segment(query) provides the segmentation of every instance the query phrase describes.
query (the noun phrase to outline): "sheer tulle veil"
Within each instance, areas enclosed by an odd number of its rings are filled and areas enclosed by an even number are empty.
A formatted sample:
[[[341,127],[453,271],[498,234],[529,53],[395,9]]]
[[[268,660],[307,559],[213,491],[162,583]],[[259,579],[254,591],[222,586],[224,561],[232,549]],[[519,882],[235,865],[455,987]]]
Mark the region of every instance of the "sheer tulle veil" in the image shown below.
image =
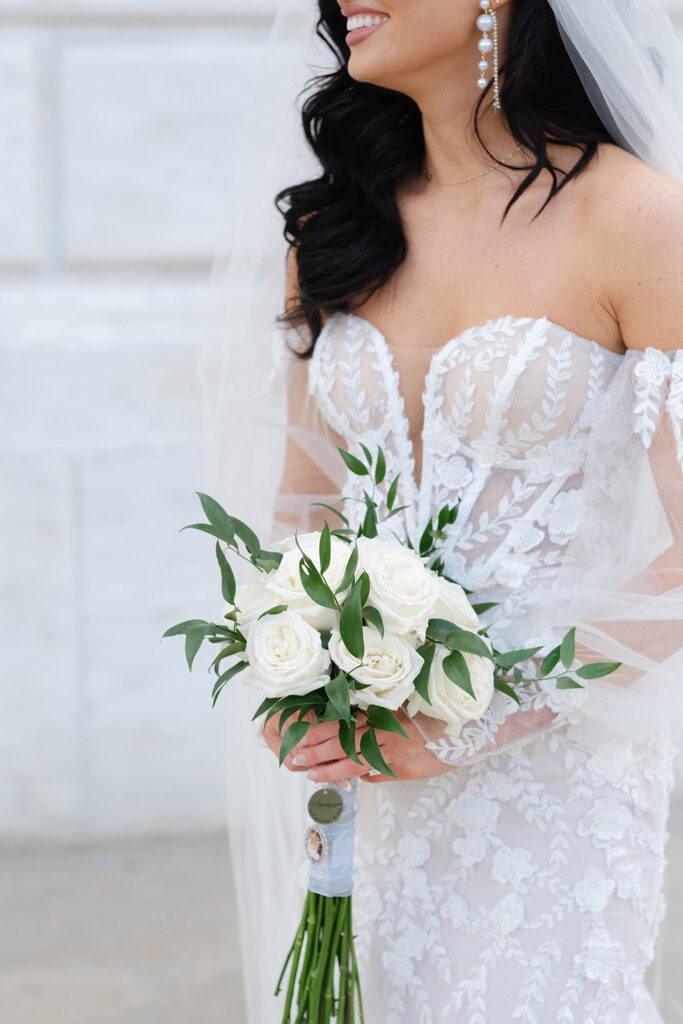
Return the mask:
[[[335,67],[331,52],[316,35],[317,4],[310,0],[281,0],[276,12],[263,18],[242,82],[237,121],[232,130],[234,159],[227,171],[226,204],[214,267],[210,319],[198,367],[203,392],[206,480],[204,489],[257,529],[263,542],[293,532],[293,521],[306,528],[309,502],[330,497],[304,481],[288,495],[277,494],[288,440],[304,449],[336,491],[343,488],[343,469],[324,423],[296,385],[303,363],[287,357],[275,319],[283,307],[286,245],[273,197],[281,187],[322,173],[303,140],[299,110],[301,89],[312,76]],[[683,589],[665,553],[682,550],[683,497],[683,367],[679,352],[664,368],[659,392],[653,359],[650,386],[652,426],[646,441],[632,434],[633,374],[627,355],[611,389],[609,416],[597,425],[586,469],[598,516],[590,517],[571,545],[553,586],[530,596],[532,633],[550,635],[578,621],[585,643],[600,654],[629,664],[638,678],[623,689],[596,682],[585,709],[596,721],[629,735],[666,725],[680,732],[683,724],[678,682],[683,674]],[[238,678],[219,698],[227,712],[227,790],[231,856],[238,903],[249,1024],[280,1024],[282,1003],[273,997],[274,984],[298,916],[306,880],[301,854],[306,799],[310,786],[303,775],[282,770],[250,721],[259,697]],[[683,181],[683,51],[661,0],[549,0],[570,56],[598,113],[624,147],[650,164]],[[287,418],[295,393],[307,408]],[[665,398],[664,376],[672,383]],[[208,617],[221,614],[220,602]]]

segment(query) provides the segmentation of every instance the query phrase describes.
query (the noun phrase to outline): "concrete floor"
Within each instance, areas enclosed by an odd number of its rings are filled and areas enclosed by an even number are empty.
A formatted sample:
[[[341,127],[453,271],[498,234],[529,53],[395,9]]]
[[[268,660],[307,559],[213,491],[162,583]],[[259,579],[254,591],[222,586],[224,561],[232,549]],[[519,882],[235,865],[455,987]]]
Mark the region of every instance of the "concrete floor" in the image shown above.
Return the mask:
[[[110,843],[105,846],[0,848],[0,1024],[241,1024],[245,1021],[233,893],[226,842],[222,834],[189,838]],[[665,1024],[683,1023],[683,973],[680,969],[680,934],[683,917],[683,807],[678,806],[672,815],[669,869],[675,887],[666,924],[667,946]]]
[[[225,837],[212,835],[186,839],[127,842],[82,848],[5,849],[0,857],[0,1024],[240,1024],[245,1020],[231,878]]]

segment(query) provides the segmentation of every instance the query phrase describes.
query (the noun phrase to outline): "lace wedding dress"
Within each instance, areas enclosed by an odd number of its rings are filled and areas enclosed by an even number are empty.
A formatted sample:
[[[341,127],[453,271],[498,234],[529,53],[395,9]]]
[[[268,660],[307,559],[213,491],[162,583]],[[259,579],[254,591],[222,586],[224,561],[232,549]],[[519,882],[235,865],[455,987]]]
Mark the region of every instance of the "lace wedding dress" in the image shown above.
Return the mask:
[[[508,1024],[640,1024],[662,1020],[643,982],[664,910],[662,884],[673,745],[655,728],[634,737],[583,711],[587,690],[558,690],[550,683],[523,692],[521,709],[500,693],[485,716],[452,739],[430,718],[421,723],[431,751],[454,770],[430,779],[358,785],[354,910],[367,1024]],[[644,477],[629,485],[629,471],[652,449],[656,432],[666,429],[677,473],[683,462],[683,353],[649,349],[619,355],[548,320],[507,316],[467,330],[433,351],[427,367],[400,375],[395,364],[405,350],[394,349],[367,319],[340,312],[328,317],[308,366],[308,389],[327,425],[357,451],[357,443],[384,445],[391,475],[400,472],[399,503],[410,507],[390,522],[415,537],[442,504],[461,502],[444,550],[446,572],[496,608],[482,617],[501,650],[555,642],[575,621],[570,606],[543,620],[544,598],[569,564],[568,553],[588,536],[623,562],[631,558],[622,532]],[[423,416],[421,477],[416,480],[412,418]],[[342,493],[362,498],[363,480],[350,474]],[[596,493],[601,498],[601,516],[590,518]],[[610,421],[594,429],[609,402]],[[345,509],[352,518],[362,505],[349,502]]]

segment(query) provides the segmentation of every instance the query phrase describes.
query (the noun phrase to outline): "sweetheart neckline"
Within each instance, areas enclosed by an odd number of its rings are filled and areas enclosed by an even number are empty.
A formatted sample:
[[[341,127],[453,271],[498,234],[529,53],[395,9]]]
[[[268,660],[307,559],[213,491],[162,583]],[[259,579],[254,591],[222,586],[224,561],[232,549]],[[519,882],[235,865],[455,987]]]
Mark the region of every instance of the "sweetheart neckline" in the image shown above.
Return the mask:
[[[434,346],[399,346],[391,345],[382,331],[368,319],[352,312],[337,311],[328,317],[323,326],[323,331],[334,318],[354,319],[366,325],[381,341],[384,346],[392,353],[403,351],[431,351],[430,365],[453,345],[468,335],[497,327],[504,323],[511,325],[544,323],[566,333],[576,340],[593,347],[608,357],[621,361],[627,353],[617,353],[596,341],[582,336],[562,325],[550,320],[546,317],[516,317],[509,315],[490,319],[481,324],[473,325],[446,340],[443,344]]]
[[[433,347],[422,346],[422,350],[431,352],[423,384],[421,399],[424,411],[429,383],[441,362],[453,346],[469,335],[496,328],[504,324],[508,326],[523,324],[534,326],[541,324],[556,328],[577,341],[621,363],[626,353],[616,353],[597,342],[579,335],[569,329],[544,317],[515,317],[507,315],[499,318],[492,318],[480,325],[474,325],[449,339],[442,345]],[[400,426],[408,452],[410,467],[409,476],[415,507],[410,514],[420,515],[426,477],[426,464],[424,446],[426,420],[424,416],[418,433],[411,432],[411,425],[405,413],[405,404],[398,382],[395,389],[402,408],[402,420]],[[394,364],[395,354],[400,348],[390,344],[381,330],[369,320],[355,313],[337,311],[328,317],[323,326],[321,334],[326,333],[328,326],[336,319],[354,319],[367,327],[370,335],[386,354],[391,370],[396,373]],[[419,482],[415,472],[415,444],[418,439],[421,443],[421,463]],[[420,346],[411,346],[407,350],[420,350]]]

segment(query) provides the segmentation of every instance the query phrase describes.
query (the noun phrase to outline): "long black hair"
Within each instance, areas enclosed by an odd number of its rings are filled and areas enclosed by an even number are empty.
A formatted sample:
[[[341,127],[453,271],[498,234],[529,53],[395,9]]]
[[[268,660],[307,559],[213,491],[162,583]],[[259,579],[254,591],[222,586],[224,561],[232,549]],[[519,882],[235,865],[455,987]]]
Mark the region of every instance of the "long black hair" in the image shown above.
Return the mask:
[[[297,250],[298,296],[277,319],[280,324],[308,327],[312,342],[304,357],[310,356],[322,326],[321,312],[347,311],[362,304],[389,280],[406,255],[406,241],[395,197],[395,185],[407,173],[420,171],[425,151],[421,119],[416,102],[401,92],[354,80],[347,70],[346,20],[336,0],[320,0],[316,33],[338,58],[339,68],[308,80],[303,92],[313,89],[302,104],[303,133],[321,165],[321,176],[281,190],[274,200],[284,219],[284,237]],[[546,0],[514,0],[511,12],[507,54],[501,69],[500,104],[514,139],[534,154],[536,161],[505,207],[501,220],[546,167],[553,183],[537,217],[553,197],[594,158],[599,142],[615,142],[592,105],[565,48],[552,10]],[[576,146],[583,151],[561,182],[548,156],[548,143]],[[482,104],[492,87],[490,82],[477,101],[474,118],[475,134],[490,157],[499,164],[516,169],[492,155],[481,139],[478,122]]]

